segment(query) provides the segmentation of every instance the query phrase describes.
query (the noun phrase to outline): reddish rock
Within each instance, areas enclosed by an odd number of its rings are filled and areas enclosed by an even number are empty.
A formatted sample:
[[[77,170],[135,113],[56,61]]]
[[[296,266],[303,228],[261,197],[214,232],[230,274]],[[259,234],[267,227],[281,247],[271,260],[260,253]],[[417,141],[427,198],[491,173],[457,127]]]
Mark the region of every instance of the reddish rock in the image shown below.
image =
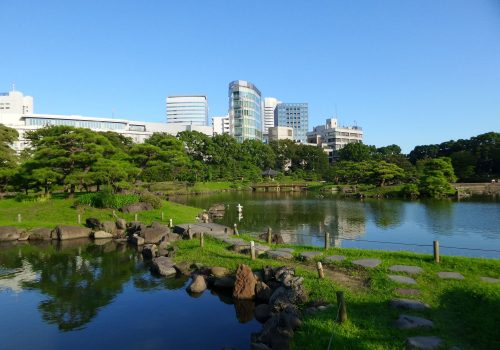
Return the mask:
[[[237,270],[236,275],[236,279],[234,288],[233,293],[233,297],[236,299],[253,299],[255,295],[255,286],[257,282],[253,273],[250,267],[244,264],[240,264]]]

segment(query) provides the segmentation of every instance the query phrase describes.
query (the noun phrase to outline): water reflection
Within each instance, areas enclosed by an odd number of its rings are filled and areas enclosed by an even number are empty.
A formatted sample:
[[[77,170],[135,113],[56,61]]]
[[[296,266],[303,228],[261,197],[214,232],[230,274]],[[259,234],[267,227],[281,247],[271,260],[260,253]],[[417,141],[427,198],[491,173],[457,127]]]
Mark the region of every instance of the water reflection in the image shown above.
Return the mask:
[[[366,200],[366,205],[375,225],[382,228],[393,228],[402,225],[405,215],[405,207],[403,203],[397,200]]]
[[[444,235],[448,236],[454,234],[454,203],[450,200],[443,200],[439,201],[423,201],[422,203],[424,207],[425,213],[425,218],[427,226],[432,228],[433,231],[439,232],[440,235]]]

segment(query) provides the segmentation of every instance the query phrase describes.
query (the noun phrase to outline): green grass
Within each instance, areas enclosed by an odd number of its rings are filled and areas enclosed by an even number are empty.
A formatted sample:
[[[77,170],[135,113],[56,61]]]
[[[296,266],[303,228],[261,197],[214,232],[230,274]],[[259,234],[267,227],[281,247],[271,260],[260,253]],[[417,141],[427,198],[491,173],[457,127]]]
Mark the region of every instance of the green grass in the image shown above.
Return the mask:
[[[157,191],[162,192],[168,194],[183,194],[204,193],[208,193],[224,191],[229,190],[240,190],[249,189],[244,183],[238,182],[198,182],[193,185],[188,184],[184,182],[178,182],[174,181],[172,182],[160,182],[148,184],[143,184],[142,187],[147,188],[151,191],[155,192]]]
[[[329,265],[324,264],[328,279],[319,280],[315,271],[314,262],[306,263],[297,260],[284,262],[263,258],[252,261],[249,257],[229,251],[226,244],[207,238],[204,249],[200,248],[198,240],[184,241],[178,242],[178,251],[176,257],[178,261],[198,262],[211,266],[222,266],[234,269],[241,263],[249,264],[255,270],[267,265],[294,265],[298,274],[305,278],[305,285],[310,294],[310,300],[323,300],[336,305],[335,292],[341,290],[345,292],[349,319],[345,324],[339,325],[334,322],[337,311],[336,307],[305,318],[303,324],[293,339],[294,349],[326,349],[333,332],[333,349],[403,349],[406,337],[414,335],[437,335],[445,340],[447,348],[455,345],[463,349],[489,349],[500,348],[500,338],[497,331],[500,320],[500,286],[480,281],[479,277],[486,276],[498,278],[500,273],[500,260],[459,257],[442,257],[442,264],[435,264],[431,255],[397,252],[332,248],[323,253],[327,255],[340,254],[346,256],[346,261]],[[395,264],[403,264],[423,267],[424,272],[416,276],[417,288],[421,290],[421,295],[414,297],[431,305],[431,310],[421,312],[393,310],[388,307],[388,301],[399,296],[393,291],[399,287],[405,287],[389,280],[387,274],[406,274],[389,272],[388,267]],[[391,326],[401,313],[423,316],[434,321],[436,328],[432,330],[423,330],[399,331]],[[349,262],[359,258],[379,258],[383,263],[374,269],[365,269],[354,266]],[[451,271],[460,272],[465,276],[465,280],[443,280],[436,277],[438,271]],[[311,251],[315,248],[293,246],[297,255],[302,251]],[[333,272],[340,273],[347,278],[347,282],[333,277]],[[366,281],[364,285],[358,281]]]
[[[6,199],[0,200],[0,226],[14,226],[25,228],[45,227],[52,228],[59,224],[76,225],[79,213],[83,224],[86,218],[93,217],[103,220],[113,220],[112,209],[100,209],[89,207],[72,208],[75,199],[59,198],[54,198],[43,202],[18,202],[13,199]],[[161,221],[161,214],[163,211],[165,222],[172,217],[174,224],[194,222],[196,216],[203,210],[196,208],[187,206],[164,200],[162,208],[138,213],[138,220],[148,224],[154,221]],[[116,215],[129,221],[134,220],[134,214],[125,214],[116,210]],[[17,215],[21,213],[22,223],[17,222]]]

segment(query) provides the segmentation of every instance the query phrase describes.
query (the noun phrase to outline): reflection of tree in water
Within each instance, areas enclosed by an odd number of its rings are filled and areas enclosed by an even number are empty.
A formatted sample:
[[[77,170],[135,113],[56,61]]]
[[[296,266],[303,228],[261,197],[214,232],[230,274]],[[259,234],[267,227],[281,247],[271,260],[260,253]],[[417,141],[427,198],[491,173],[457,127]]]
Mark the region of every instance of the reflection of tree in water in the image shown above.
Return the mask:
[[[455,219],[453,219],[454,213],[453,202],[450,200],[428,200],[421,202],[424,204],[425,212],[425,218],[427,222],[429,227],[431,227],[433,231],[439,234],[446,235],[452,235],[454,230],[453,224]]]
[[[386,228],[396,227],[401,225],[404,217],[405,211],[405,207],[403,203],[399,201],[393,200],[366,200],[366,204],[373,218],[374,223],[377,227]]]
[[[137,274],[134,274],[133,281],[134,287],[141,291],[162,290],[176,290],[183,287],[189,278],[188,276],[179,276],[167,278],[154,276],[150,274],[144,274],[144,267],[137,267]]]
[[[120,252],[116,251],[102,254],[100,247],[89,245],[79,248],[71,248],[63,250],[56,250],[52,248],[43,250],[30,248],[23,257],[32,265],[34,270],[39,274],[39,279],[35,281],[26,283],[24,287],[38,290],[50,298],[41,302],[39,308],[45,321],[52,324],[57,324],[60,330],[67,331],[80,328],[90,321],[97,313],[98,309],[110,303],[115,296],[121,292],[123,283],[130,279],[135,264],[134,257],[128,252]],[[14,250],[13,254],[17,254],[18,250]]]

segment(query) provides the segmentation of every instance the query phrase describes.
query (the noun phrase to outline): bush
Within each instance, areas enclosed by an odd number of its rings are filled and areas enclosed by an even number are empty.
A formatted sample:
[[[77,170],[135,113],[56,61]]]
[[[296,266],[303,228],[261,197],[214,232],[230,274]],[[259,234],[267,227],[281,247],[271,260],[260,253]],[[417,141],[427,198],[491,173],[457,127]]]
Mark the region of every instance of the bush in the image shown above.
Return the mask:
[[[18,202],[43,202],[47,201],[51,199],[51,195],[49,194],[29,194],[19,193],[13,198]]]
[[[145,202],[150,204],[154,207],[152,208],[158,209],[162,207],[163,206],[162,199],[154,194],[149,192],[144,192],[146,193],[141,194],[140,199],[141,202]]]
[[[114,194],[108,189],[95,193],[88,193],[80,195],[76,200],[75,203],[76,206],[81,205],[86,205],[98,208],[107,208],[118,209],[126,205],[135,203],[139,201],[139,196],[134,194]]]

